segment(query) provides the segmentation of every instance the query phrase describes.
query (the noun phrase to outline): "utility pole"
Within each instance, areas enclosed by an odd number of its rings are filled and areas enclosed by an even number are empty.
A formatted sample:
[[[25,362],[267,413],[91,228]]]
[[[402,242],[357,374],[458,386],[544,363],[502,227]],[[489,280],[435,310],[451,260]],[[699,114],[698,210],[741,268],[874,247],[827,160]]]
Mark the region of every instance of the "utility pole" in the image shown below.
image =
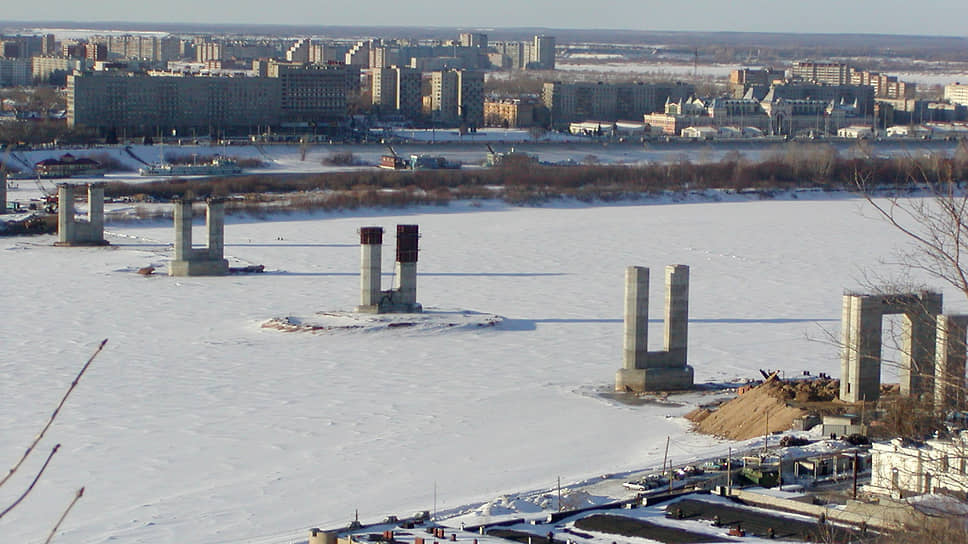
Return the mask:
[[[858,454],[856,451],[853,458],[853,482],[852,497],[855,501],[857,498],[857,492],[858,470]]]
[[[670,441],[671,436],[667,436],[667,442],[665,448],[665,452],[663,460],[662,469],[662,473],[665,473],[667,458],[668,460],[668,453]]]
[[[729,495],[731,495],[732,487],[732,447],[730,446],[728,450],[727,465],[727,491]]]
[[[558,511],[560,512],[564,509],[562,508],[561,491],[561,480],[560,475],[557,480],[557,484],[558,504]]]
[[[764,449],[763,453],[765,456],[768,450],[769,427],[769,412],[768,409],[765,413],[766,419],[766,432],[764,438]]]

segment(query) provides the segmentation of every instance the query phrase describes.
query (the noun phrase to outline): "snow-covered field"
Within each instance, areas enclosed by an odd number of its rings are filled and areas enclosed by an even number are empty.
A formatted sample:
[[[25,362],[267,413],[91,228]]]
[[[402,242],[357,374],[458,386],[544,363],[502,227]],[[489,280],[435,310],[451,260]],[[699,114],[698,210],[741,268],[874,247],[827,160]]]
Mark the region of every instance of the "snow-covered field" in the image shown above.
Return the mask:
[[[565,482],[661,464],[666,435],[672,437],[672,461],[725,451],[727,443],[689,433],[682,415],[702,397],[691,393],[675,404],[626,405],[605,397],[621,360],[624,267],[634,264],[653,267],[653,349],[661,349],[662,266],[676,262],[691,265],[690,358],[698,382],[719,382],[756,377],[760,368],[839,373],[837,348],[824,340],[824,329],[838,333],[842,289],[860,286],[863,275],[905,242],[853,200],[791,201],[515,208],[493,203],[363,214],[279,215],[266,220],[228,218],[225,250],[232,264],[265,264],[266,274],[212,278],[143,277],[134,271],[150,264],[164,272],[173,235],[170,222],[108,224],[110,248],[54,248],[51,236],[0,239],[0,467],[12,464],[39,428],[80,366],[101,339],[110,338],[41,447],[64,444],[44,477],[22,506],[0,521],[0,542],[41,542],[77,487],[86,486],[86,494],[64,524],[61,543],[289,542],[305,538],[308,527],[348,523],[357,508],[363,521],[432,508],[435,485],[439,510],[486,501],[512,491],[551,487],[559,475]],[[288,332],[260,327],[268,319],[350,310],[358,303],[359,226],[417,223],[422,231],[418,299],[423,305],[503,316],[497,326],[477,327]],[[43,461],[39,454],[0,496],[6,505]],[[387,237],[384,271],[391,270],[393,235]],[[959,310],[956,296],[948,291],[947,309]]]

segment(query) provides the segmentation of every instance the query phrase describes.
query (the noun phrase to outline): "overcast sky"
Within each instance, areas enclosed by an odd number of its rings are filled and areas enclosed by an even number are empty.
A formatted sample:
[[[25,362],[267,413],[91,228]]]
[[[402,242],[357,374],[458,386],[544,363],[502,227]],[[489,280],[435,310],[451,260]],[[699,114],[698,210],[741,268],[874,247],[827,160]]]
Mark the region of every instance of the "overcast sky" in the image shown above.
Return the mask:
[[[235,0],[231,1],[165,0],[150,2],[132,2],[128,0],[98,0],[87,2],[72,0],[49,0],[36,4],[10,0],[0,11],[0,18],[7,20],[67,20],[81,22],[96,21],[334,25],[448,26],[455,27],[532,27],[602,29],[855,33],[910,34],[968,36],[968,0],[929,0],[918,2],[895,0],[694,0],[690,1],[652,0],[364,0],[357,1],[311,0]]]

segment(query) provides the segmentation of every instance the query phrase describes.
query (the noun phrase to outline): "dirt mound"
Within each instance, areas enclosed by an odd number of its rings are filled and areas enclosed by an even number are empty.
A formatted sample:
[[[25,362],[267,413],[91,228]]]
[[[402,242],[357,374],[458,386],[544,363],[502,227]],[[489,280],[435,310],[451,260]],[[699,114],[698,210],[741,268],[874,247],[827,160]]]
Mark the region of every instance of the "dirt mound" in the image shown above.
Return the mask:
[[[767,431],[771,432],[791,429],[794,419],[806,415],[806,410],[791,405],[789,403],[830,401],[837,396],[838,383],[834,380],[814,380],[785,382],[773,375],[763,383],[744,392],[736,398],[724,403],[715,409],[700,408],[685,416],[696,424],[694,429],[699,432],[735,440],[744,440],[764,435]],[[769,425],[767,430],[767,418]]]

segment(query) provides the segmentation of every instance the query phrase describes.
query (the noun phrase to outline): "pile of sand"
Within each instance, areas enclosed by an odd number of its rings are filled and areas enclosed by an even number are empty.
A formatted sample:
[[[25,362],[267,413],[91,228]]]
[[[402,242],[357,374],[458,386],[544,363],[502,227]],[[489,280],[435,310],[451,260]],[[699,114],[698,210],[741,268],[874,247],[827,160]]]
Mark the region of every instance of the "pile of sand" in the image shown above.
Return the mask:
[[[789,430],[792,426],[794,419],[806,415],[807,411],[787,404],[792,400],[807,401],[828,400],[830,392],[837,390],[831,381],[785,382],[773,375],[762,384],[723,404],[713,410],[701,408],[689,413],[686,417],[695,423],[695,430],[702,433],[735,440],[746,440],[771,432]]]

